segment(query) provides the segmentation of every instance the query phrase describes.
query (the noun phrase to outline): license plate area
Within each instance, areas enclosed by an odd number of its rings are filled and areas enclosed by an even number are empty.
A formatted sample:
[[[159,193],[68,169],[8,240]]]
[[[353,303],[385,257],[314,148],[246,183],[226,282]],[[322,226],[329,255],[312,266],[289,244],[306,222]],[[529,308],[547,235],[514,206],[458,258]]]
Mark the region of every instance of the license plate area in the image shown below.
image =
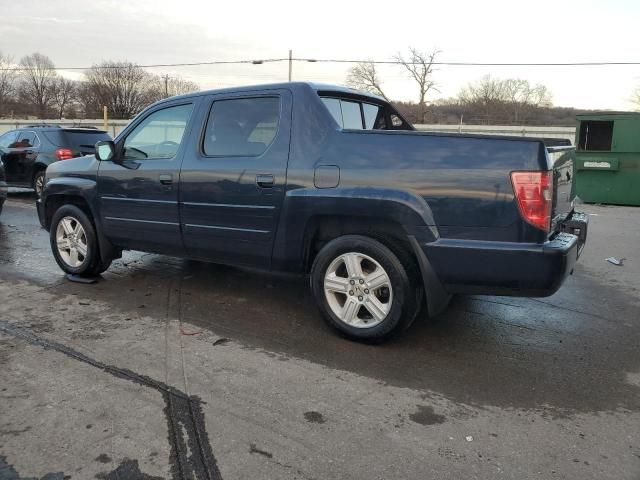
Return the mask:
[[[588,224],[589,219],[587,214],[579,212],[573,212],[571,216],[564,221],[560,223],[558,231],[569,233],[578,237],[578,258],[580,255],[585,245],[587,236]]]

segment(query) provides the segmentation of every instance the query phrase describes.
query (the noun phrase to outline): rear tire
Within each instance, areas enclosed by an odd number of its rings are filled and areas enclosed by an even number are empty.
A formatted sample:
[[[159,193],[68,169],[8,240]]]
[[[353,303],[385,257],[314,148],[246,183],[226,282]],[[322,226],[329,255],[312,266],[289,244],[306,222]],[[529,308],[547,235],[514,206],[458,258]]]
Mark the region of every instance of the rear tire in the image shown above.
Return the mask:
[[[111,262],[103,263],[101,259],[95,229],[90,219],[81,209],[74,205],[63,205],[53,214],[50,230],[50,244],[55,260],[65,273],[85,277],[95,277],[107,269]]]
[[[46,173],[45,169],[41,169],[36,172],[33,178],[33,187],[35,191],[37,197],[40,198],[42,194],[45,184],[45,173]]]
[[[371,238],[359,235],[346,235],[333,240],[323,247],[315,258],[311,272],[311,288],[318,307],[329,325],[352,340],[370,342],[381,342],[408,327],[415,318],[418,308],[418,304],[413,283],[401,261],[388,247]]]

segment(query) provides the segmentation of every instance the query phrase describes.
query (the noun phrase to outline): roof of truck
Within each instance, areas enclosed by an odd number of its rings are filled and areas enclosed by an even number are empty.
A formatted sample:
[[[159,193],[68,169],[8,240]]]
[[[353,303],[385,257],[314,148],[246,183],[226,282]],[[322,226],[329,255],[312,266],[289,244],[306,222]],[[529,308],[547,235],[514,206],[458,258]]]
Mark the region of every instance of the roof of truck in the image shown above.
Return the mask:
[[[369,92],[359,90],[344,86],[331,84],[308,82],[283,82],[281,83],[262,84],[234,87],[230,87],[219,89],[214,89],[190,93],[176,97],[170,97],[171,99],[180,98],[186,98],[210,94],[233,93],[249,92],[259,90],[287,89],[298,88],[305,86],[309,87],[317,91],[326,91],[368,97],[381,101],[386,101],[381,97]]]

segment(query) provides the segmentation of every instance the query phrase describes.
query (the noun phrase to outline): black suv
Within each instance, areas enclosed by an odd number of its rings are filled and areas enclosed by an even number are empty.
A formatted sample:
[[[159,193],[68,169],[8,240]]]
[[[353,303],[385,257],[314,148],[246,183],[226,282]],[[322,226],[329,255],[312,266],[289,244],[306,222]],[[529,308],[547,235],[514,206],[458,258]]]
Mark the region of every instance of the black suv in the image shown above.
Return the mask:
[[[44,173],[48,165],[56,161],[95,154],[95,142],[112,139],[106,132],[91,127],[69,128],[52,125],[32,125],[9,131],[0,136],[0,157],[4,165],[7,184],[11,186],[33,188],[40,197],[44,183]]]

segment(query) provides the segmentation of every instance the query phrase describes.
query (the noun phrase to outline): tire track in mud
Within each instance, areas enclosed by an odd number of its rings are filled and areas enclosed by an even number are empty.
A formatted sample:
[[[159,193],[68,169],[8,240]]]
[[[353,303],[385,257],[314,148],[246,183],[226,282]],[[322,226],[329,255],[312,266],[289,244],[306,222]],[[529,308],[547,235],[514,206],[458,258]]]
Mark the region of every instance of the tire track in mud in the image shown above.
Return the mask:
[[[202,401],[196,396],[191,396],[162,382],[130,370],[103,363],[58,342],[42,338],[25,329],[13,325],[0,319],[0,331],[9,335],[45,349],[57,351],[71,358],[99,369],[117,378],[129,381],[157,391],[162,395],[165,403],[164,414],[166,418],[169,434],[171,475],[174,480],[218,480],[222,479],[206,430],[202,408]]]

